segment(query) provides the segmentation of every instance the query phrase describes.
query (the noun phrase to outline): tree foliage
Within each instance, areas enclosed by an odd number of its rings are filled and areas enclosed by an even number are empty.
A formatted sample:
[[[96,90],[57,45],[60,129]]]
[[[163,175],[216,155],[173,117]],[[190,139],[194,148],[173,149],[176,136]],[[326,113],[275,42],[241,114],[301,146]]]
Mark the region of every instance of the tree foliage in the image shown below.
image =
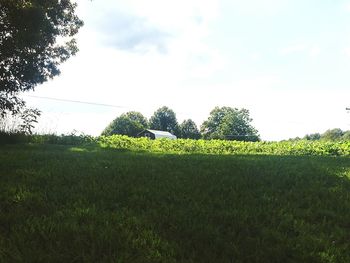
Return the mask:
[[[201,135],[194,121],[190,119],[183,121],[180,126],[180,136],[181,138],[190,139],[200,139]]]
[[[333,129],[329,129],[323,133],[322,134],[318,133],[308,134],[301,138],[298,137],[289,139],[291,141],[305,140],[312,141],[322,140],[323,141],[350,141],[350,131],[343,131],[343,130],[339,128],[335,128]]]
[[[311,140],[313,141],[321,139],[321,134],[319,133],[311,133],[313,134],[308,134],[304,136],[304,139],[307,140]]]
[[[138,133],[147,128],[147,120],[141,113],[132,111],[130,112],[125,113],[118,117],[109,124],[102,133],[102,135],[111,135],[115,134],[126,135],[133,137],[136,137]]]
[[[37,122],[38,124],[38,119],[41,114],[41,113],[38,109],[32,108],[23,108],[22,110],[15,115],[11,114],[7,114],[0,118],[0,133],[5,133],[10,134],[14,133],[31,135],[33,132],[34,126]]]
[[[342,140],[349,141],[350,141],[350,131],[346,131],[346,133],[345,131],[342,137]]]
[[[323,133],[321,137],[324,140],[328,140],[332,141],[341,140],[344,133],[341,129],[337,128],[333,129],[330,129]]]
[[[179,137],[180,135],[180,131],[176,116],[176,115],[173,110],[172,110],[165,106],[164,106],[155,111],[153,115],[150,119],[150,128],[156,130],[167,131]]]
[[[126,118],[127,117],[131,120],[138,123],[144,127],[145,128],[149,127],[148,126],[148,122],[146,118],[139,112],[134,111],[130,111],[130,112],[125,113]]]
[[[259,141],[258,131],[250,124],[252,120],[249,115],[249,111],[246,109],[240,109],[228,107],[215,107],[210,113],[209,118],[202,124],[201,129],[202,134],[205,139],[225,139],[229,140],[250,141]]]
[[[0,0],[0,115],[2,116],[7,112],[18,113],[20,109],[24,106],[24,102],[18,98],[18,93],[34,89],[36,85],[44,82],[60,73],[58,66],[63,62],[76,53],[78,49],[74,37],[83,23],[75,14],[76,5],[69,0]]]

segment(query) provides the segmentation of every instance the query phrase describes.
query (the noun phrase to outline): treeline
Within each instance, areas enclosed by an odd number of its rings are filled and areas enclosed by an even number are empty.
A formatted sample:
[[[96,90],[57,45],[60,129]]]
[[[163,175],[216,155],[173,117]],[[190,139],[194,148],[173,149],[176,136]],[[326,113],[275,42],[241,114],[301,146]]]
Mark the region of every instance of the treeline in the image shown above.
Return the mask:
[[[305,135],[303,138],[298,137],[291,139],[290,140],[290,141],[299,140],[318,141],[318,140],[331,141],[350,141],[350,130],[344,131],[338,128],[334,128],[336,129],[330,129],[328,130],[323,133],[314,133]]]
[[[175,112],[171,109],[165,106],[163,106],[155,111],[149,120],[146,118],[139,112],[132,111],[122,114],[112,121],[104,130],[101,134],[107,136],[116,134],[121,135],[126,135],[132,137],[137,137],[138,134],[145,129],[152,129],[156,130],[167,131],[175,135],[179,138],[190,139],[220,139],[227,140],[250,141],[259,141],[260,139],[257,131],[251,124],[252,119],[250,118],[248,109],[240,109],[228,107],[216,107],[211,111],[207,120],[198,128],[194,121],[190,119],[185,120],[181,123],[178,123]]]

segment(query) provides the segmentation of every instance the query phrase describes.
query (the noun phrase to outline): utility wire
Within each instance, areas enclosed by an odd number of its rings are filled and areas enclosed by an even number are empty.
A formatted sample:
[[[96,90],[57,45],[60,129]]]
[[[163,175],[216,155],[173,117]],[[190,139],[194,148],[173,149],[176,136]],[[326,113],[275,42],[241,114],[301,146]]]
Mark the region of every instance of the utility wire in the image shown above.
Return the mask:
[[[39,96],[29,95],[22,95],[24,96],[33,98],[44,99],[58,101],[68,102],[75,103],[86,104],[98,106],[110,107],[119,108],[128,108],[124,106],[123,106],[108,104],[100,103],[90,102],[74,100],[63,99],[48,97]]]
[[[58,101],[65,102],[75,103],[86,104],[91,105],[109,107],[120,108],[129,109],[134,108],[136,107],[115,105],[100,103],[92,102],[80,101],[74,100],[64,99],[49,97],[40,96],[28,95],[24,95],[24,94],[21,96],[28,97],[42,99]],[[186,112],[177,112],[177,113],[187,115],[185,114],[189,114]],[[137,107],[136,108],[137,110]]]

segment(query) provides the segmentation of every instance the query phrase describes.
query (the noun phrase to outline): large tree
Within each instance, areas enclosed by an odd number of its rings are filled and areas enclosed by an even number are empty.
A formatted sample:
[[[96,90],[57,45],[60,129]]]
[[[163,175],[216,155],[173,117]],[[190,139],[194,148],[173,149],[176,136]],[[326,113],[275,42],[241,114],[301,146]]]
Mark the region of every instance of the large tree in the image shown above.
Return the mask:
[[[246,109],[240,109],[228,107],[215,107],[210,113],[209,118],[202,124],[201,129],[202,134],[205,139],[225,139],[232,140],[251,141],[255,141],[259,140],[258,132],[251,124],[252,120],[249,115],[249,111]]]
[[[147,128],[147,120],[141,113],[133,111],[125,113],[118,117],[109,124],[102,133],[102,135],[106,135],[106,136],[115,134],[126,135],[132,137],[136,137],[138,133]]]
[[[129,118],[129,119],[138,123],[146,129],[148,126],[148,122],[146,118],[139,112],[133,111],[131,111],[126,113],[123,115]]]
[[[190,119],[183,121],[180,126],[180,132],[181,138],[190,139],[198,139],[202,136],[201,135],[194,121]]]
[[[6,112],[16,113],[24,106],[24,102],[18,97],[18,93],[24,91],[33,90],[35,86],[44,82],[60,73],[58,66],[78,51],[74,37],[83,23],[75,14],[76,4],[68,0],[0,0],[0,116],[4,116]]]
[[[337,128],[333,129],[330,129],[325,132],[321,135],[321,139],[326,140],[332,141],[341,140],[344,133],[341,129]]]
[[[156,111],[150,119],[150,128],[156,130],[167,131],[179,137],[180,136],[180,132],[179,127],[177,120],[176,115],[173,110],[165,106],[163,106]]]

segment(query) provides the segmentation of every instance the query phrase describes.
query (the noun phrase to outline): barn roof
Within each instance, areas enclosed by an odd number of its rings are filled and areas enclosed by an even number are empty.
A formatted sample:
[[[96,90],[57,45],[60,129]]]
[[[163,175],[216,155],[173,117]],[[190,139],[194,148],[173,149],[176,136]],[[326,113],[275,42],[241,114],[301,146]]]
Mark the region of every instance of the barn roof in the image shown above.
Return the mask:
[[[166,135],[171,136],[174,135],[169,132],[165,131],[156,130],[146,129],[156,135]]]
[[[156,138],[169,138],[176,139],[177,137],[169,132],[165,131],[163,131],[155,130],[148,129],[146,130],[145,131],[148,131],[154,134]],[[144,131],[142,132],[141,133],[145,132]]]

